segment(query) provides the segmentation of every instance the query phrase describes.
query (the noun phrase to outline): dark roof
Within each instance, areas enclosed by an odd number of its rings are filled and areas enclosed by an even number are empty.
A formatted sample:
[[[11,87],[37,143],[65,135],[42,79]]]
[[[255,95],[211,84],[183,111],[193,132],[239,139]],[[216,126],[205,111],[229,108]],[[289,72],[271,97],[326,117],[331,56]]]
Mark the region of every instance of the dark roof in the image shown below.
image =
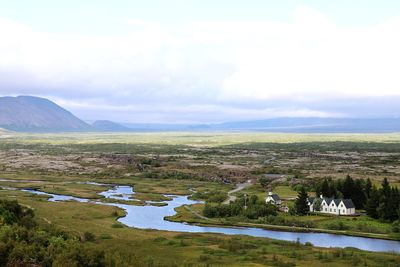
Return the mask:
[[[328,198],[324,197],[323,200],[325,200],[328,205],[330,205],[332,201],[333,201],[336,206],[339,206],[340,202],[343,201],[345,207],[348,208],[355,208],[354,204],[351,199],[340,199]],[[309,199],[311,199],[310,197]]]
[[[306,199],[310,202],[308,203],[313,203],[315,199],[315,197],[308,197],[308,199]]]
[[[343,202],[346,208],[355,208],[354,204],[351,199],[344,199]]]
[[[325,201],[329,206],[330,204],[333,199],[333,198],[322,197],[324,198],[321,200],[325,200]]]
[[[339,205],[342,200],[340,199],[333,199],[332,201],[334,202],[336,206],[340,206]]]
[[[280,197],[276,194],[274,194],[271,196],[275,202],[280,200]]]

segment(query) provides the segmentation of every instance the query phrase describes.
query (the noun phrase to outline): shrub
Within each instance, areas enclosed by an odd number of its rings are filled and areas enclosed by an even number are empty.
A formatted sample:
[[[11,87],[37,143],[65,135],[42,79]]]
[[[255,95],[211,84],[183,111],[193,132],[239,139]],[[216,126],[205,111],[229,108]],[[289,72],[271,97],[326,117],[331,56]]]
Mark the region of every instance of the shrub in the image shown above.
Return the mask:
[[[90,232],[84,232],[84,241],[90,242],[94,242],[96,239],[96,238],[95,234],[94,234]]]
[[[24,208],[15,201],[0,200],[0,220],[1,224],[0,231],[0,266],[89,266],[98,267],[105,266],[105,256],[103,251],[90,247],[83,243],[76,237],[55,229],[54,226],[47,226],[43,228],[39,228],[33,220],[34,215],[32,210]],[[84,238],[88,241],[93,241],[95,238],[94,234],[85,231]]]
[[[393,222],[392,227],[392,231],[396,233],[399,233],[400,231],[400,220],[396,220],[398,221]]]
[[[113,223],[112,226],[112,228],[123,228],[123,225],[119,223]]]
[[[333,230],[347,230],[350,228],[344,224],[344,223],[340,221],[338,222],[333,222],[327,225],[327,228]]]
[[[100,239],[107,240],[108,239],[112,239],[112,236],[108,234],[101,234],[100,237]]]

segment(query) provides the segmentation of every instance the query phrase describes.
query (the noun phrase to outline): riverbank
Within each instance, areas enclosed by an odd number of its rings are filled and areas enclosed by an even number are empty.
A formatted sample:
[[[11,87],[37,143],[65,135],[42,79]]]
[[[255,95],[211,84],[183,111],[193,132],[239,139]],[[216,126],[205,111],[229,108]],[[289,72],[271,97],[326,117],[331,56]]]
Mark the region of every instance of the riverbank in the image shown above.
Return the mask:
[[[345,230],[335,230],[316,228],[309,228],[305,227],[291,226],[268,224],[264,224],[244,222],[236,222],[230,221],[228,222],[222,219],[207,218],[201,215],[201,211],[192,209],[193,208],[186,206],[175,208],[176,214],[172,216],[166,217],[164,219],[172,222],[189,223],[194,225],[203,226],[210,226],[227,227],[225,228],[234,227],[248,227],[259,228],[268,230],[285,231],[303,233],[325,233],[330,234],[351,236],[378,239],[391,240],[396,241],[400,241],[400,236],[396,237],[385,234],[373,233],[360,232]]]
[[[271,239],[237,235],[233,236],[210,233],[184,233],[143,229],[127,227],[115,221],[126,214],[122,209],[113,206],[99,205],[94,205],[90,203],[66,202],[48,202],[20,191],[0,190],[0,198],[17,198],[23,204],[33,208],[38,222],[44,225],[50,224],[57,228],[82,237],[86,231],[94,235],[96,241],[88,243],[105,251],[106,255],[112,255],[116,266],[202,266],[208,265],[213,266],[299,266],[310,267],[329,266],[334,267],[339,266],[350,267],[355,266],[355,262],[369,266],[395,266],[400,259],[400,255],[391,253],[361,251],[357,249],[347,248],[322,248],[304,245],[298,243]]]
[[[168,204],[164,207],[148,205],[142,206],[114,203],[93,202],[89,199],[77,198],[64,195],[52,195],[47,201],[54,202],[74,200],[83,203],[91,203],[97,205],[115,206],[124,210],[127,215],[118,219],[119,222],[127,226],[142,229],[148,229],[186,233],[214,233],[239,236],[244,235],[256,237],[277,239],[286,241],[297,242],[303,244],[312,244],[319,247],[337,247],[341,248],[352,247],[363,250],[387,252],[400,252],[400,243],[396,241],[392,241],[383,239],[369,239],[362,237],[348,236],[339,234],[335,235],[327,233],[317,233],[301,231],[290,231],[278,229],[271,230],[250,224],[246,226],[242,224],[232,227],[225,225],[223,227],[209,226],[209,222],[203,226],[200,226],[184,223],[173,222],[165,220],[166,217],[176,215],[176,210],[180,208],[184,208],[191,205],[201,205],[200,201],[191,200],[186,196],[168,195],[171,199],[164,202]],[[135,193],[132,187],[126,186],[115,186],[115,188],[99,193],[111,199],[130,199]],[[48,193],[32,190],[23,190],[24,192],[43,196]],[[197,212],[196,217],[202,216]],[[189,213],[194,213],[189,209]]]

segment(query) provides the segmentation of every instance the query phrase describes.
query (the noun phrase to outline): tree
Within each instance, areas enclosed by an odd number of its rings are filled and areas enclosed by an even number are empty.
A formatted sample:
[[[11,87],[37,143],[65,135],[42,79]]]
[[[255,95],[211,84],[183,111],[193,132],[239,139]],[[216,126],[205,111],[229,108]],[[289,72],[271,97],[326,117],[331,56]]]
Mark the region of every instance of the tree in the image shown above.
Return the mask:
[[[365,184],[364,191],[365,195],[367,199],[370,197],[370,193],[372,189],[372,184],[370,179],[368,178]]]
[[[357,209],[363,208],[366,201],[366,199],[364,191],[364,185],[362,180],[360,179],[356,179],[353,186],[353,190],[350,194],[350,198],[352,199],[354,204]]]
[[[392,208],[391,197],[391,189],[388,181],[385,177],[382,183],[382,187],[380,190],[380,203],[378,208],[378,212],[379,218],[383,219],[384,220],[390,220],[391,208]]]
[[[376,219],[379,218],[378,212],[377,211],[379,204],[380,197],[379,192],[376,187],[374,185],[370,191],[370,196],[367,201],[365,209],[368,216],[369,216]]]
[[[321,194],[326,197],[331,197],[331,193],[330,186],[327,179],[325,178],[321,186]],[[319,197],[318,195],[317,197]]]
[[[400,198],[398,188],[396,187],[391,187],[391,191],[389,203],[389,211],[388,218],[391,222],[396,220],[399,219],[399,214],[398,214]]]
[[[318,198],[315,199],[313,205],[314,212],[315,211],[320,211],[321,209],[322,199],[318,197]]]
[[[347,175],[342,185],[342,189],[341,192],[343,193],[343,197],[347,199],[347,198],[351,198],[353,193],[355,189],[355,186],[354,181],[351,177],[350,175]]]
[[[298,198],[296,199],[295,206],[295,210],[297,215],[301,215],[302,216],[308,214],[309,210],[308,201],[307,202],[308,196],[308,195],[304,187],[301,187],[299,192],[298,194]]]
[[[263,177],[259,179],[259,181],[260,185],[264,188],[266,188],[270,182],[270,181],[267,177]]]

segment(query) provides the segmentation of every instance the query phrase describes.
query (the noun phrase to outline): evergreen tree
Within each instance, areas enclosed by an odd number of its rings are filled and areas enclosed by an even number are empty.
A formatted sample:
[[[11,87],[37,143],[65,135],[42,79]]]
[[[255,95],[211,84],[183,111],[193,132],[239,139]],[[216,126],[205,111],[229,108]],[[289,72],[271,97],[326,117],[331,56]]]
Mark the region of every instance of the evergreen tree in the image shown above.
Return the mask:
[[[321,209],[322,199],[318,197],[314,200],[313,207],[314,211],[321,211]]]
[[[360,179],[356,179],[354,183],[354,187],[352,192],[350,194],[350,198],[352,199],[354,204],[357,209],[360,209],[364,207],[366,200],[366,199],[364,191],[364,185],[362,180]]]
[[[343,198],[342,189],[343,191],[343,184],[342,179],[340,179],[333,182],[331,181],[330,189],[331,191],[331,197],[339,198]]]
[[[379,218],[383,219],[384,220],[390,220],[392,211],[391,210],[393,206],[392,203],[391,193],[391,189],[388,181],[385,177],[382,183],[382,187],[380,190],[380,203],[378,208],[378,212]]]
[[[343,193],[343,197],[347,199],[347,198],[351,198],[355,188],[354,181],[351,177],[350,175],[347,175],[343,183],[341,192]]]
[[[398,219],[399,218],[398,214],[399,204],[399,193],[397,187],[391,187],[391,192],[389,201],[388,206],[389,204],[388,213],[388,220],[392,222]]]
[[[295,210],[297,215],[301,215],[301,216],[305,215],[309,213],[309,207],[307,202],[308,196],[308,195],[304,187],[301,187],[299,192],[298,194],[298,198],[296,199],[295,206]]]
[[[376,187],[377,186],[373,186],[370,191],[370,196],[367,201],[365,209],[366,209],[367,215],[371,217],[376,219],[380,217],[379,216],[377,210],[379,206],[380,196],[379,192]]]
[[[370,196],[370,193],[372,188],[372,184],[370,179],[368,178],[366,182],[364,188],[364,192],[367,200]]]
[[[329,184],[327,179],[325,178],[321,185],[321,190],[320,190],[322,195],[326,197],[331,197],[331,192]],[[318,195],[317,197],[319,197]]]

